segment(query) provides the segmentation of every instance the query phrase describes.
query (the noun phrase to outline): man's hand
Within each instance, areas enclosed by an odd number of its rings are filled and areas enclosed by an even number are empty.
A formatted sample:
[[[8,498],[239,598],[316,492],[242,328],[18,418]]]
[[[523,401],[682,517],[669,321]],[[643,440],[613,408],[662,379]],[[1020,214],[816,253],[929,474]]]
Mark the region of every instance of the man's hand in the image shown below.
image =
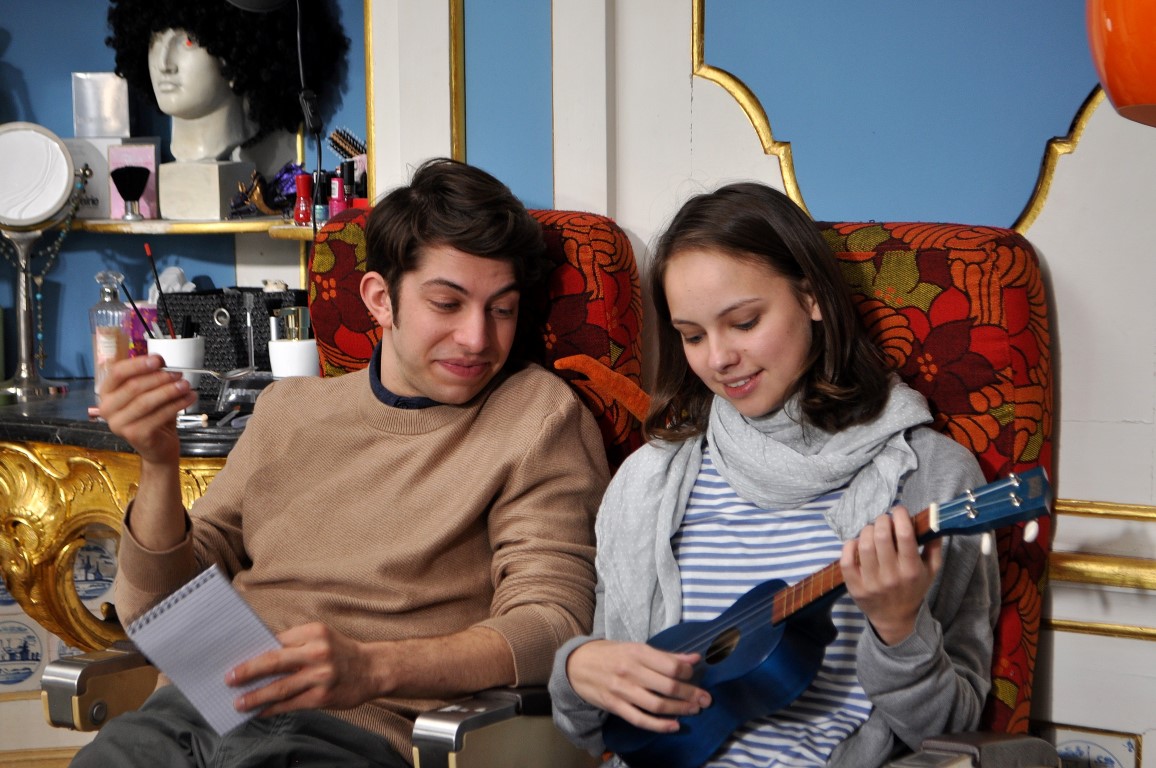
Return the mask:
[[[183,409],[195,404],[198,397],[181,374],[162,370],[163,359],[156,355],[147,355],[116,362],[109,367],[100,391],[100,415],[108,424],[111,431],[126,440],[147,464],[174,464],[179,461],[179,441],[176,429],[176,415]]]
[[[179,543],[186,535],[185,512],[182,501],[179,471],[180,443],[176,426],[176,414],[197,402],[197,394],[180,374],[161,370],[164,361],[155,354],[116,362],[109,367],[101,388],[100,413],[113,433],[125,439],[140,456],[141,470],[138,488],[128,522],[129,530],[146,549],[163,552]]]
[[[283,647],[250,660],[231,670],[225,682],[236,687],[277,674],[285,676],[237,698],[235,705],[239,711],[256,711],[263,715],[313,708],[352,708],[380,696],[451,699],[491,687],[516,684],[516,676],[511,649],[501,634],[487,627],[473,627],[451,635],[391,641],[358,642],[318,622],[286,630],[277,636]]]
[[[320,623],[313,623],[289,629],[277,636],[283,648],[263,654],[236,667],[228,674],[226,683],[239,686],[274,675],[284,676],[237,698],[234,705],[238,711],[258,711],[263,717],[296,710],[325,708],[342,709],[352,708],[382,694],[384,686],[379,686],[373,679],[371,654],[364,645],[348,638]]]
[[[894,645],[913,633],[919,609],[942,562],[942,541],[937,539],[928,543],[920,553],[912,520],[905,507],[895,506],[891,515],[884,514],[863,529],[857,539],[845,543],[840,561],[842,573],[849,592],[880,638],[886,645]]]
[[[617,715],[637,727],[662,733],[677,732],[680,726],[675,717],[696,714],[711,703],[710,694],[690,683],[699,654],[674,654],[659,650],[643,643],[626,643],[603,640],[587,642],[574,650],[567,661],[567,676],[576,693],[592,705]]]

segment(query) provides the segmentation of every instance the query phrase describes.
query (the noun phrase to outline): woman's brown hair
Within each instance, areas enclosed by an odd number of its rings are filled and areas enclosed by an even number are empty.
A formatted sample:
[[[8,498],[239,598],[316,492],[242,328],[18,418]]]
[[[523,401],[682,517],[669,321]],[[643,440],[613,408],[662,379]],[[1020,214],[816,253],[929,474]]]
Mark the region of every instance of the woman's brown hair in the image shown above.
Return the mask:
[[[673,257],[688,249],[714,250],[725,256],[760,265],[789,281],[799,299],[808,294],[819,304],[822,320],[813,322],[812,346],[807,363],[791,394],[800,393],[801,416],[809,423],[830,432],[871,420],[881,411],[889,396],[888,370],[884,357],[866,334],[834,255],[811,218],[784,194],[759,183],[736,183],[694,197],[684,204],[659,239],[649,274],[649,285],[657,315],[658,367],[650,409],[644,424],[647,436],[676,441],[705,433],[713,392],[689,369],[680,334],[673,327],[664,284],[667,269]]]

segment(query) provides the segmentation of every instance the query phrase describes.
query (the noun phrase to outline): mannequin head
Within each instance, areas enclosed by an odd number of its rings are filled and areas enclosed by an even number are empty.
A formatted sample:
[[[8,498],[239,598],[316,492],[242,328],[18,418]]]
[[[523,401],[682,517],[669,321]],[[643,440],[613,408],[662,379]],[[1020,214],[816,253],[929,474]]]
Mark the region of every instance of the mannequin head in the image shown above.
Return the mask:
[[[293,2],[276,11],[260,14],[243,11],[222,0],[111,0],[108,16],[111,34],[105,41],[115,51],[116,71],[134,88],[151,95],[156,106],[176,120],[196,120],[230,103],[240,113],[244,143],[252,143],[273,131],[296,131],[302,119],[299,97],[301,86],[296,47],[296,12]],[[333,0],[300,0],[303,55],[306,85],[320,95],[322,117],[332,114],[348,47]],[[175,67],[181,83],[164,85],[163,67]]]
[[[176,118],[196,119],[219,109],[227,103],[239,100],[222,73],[222,63],[203,48],[183,30],[169,29],[153,33],[148,55],[149,73],[154,95],[161,111]]]
[[[223,63],[200,46],[192,36],[180,29],[167,29],[153,33],[148,50],[148,68],[154,97],[161,111],[173,118],[171,152],[178,161],[220,160],[230,157],[233,151],[256,133],[256,127],[246,118],[243,98],[234,93],[222,71]]]

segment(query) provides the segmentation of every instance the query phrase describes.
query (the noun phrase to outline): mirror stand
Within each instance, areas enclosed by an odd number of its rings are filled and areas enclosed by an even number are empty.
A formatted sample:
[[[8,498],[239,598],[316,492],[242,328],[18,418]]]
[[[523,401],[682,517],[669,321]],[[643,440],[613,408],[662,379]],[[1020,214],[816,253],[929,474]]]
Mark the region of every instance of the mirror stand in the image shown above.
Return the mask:
[[[3,231],[4,236],[14,244],[16,252],[17,278],[15,282],[15,310],[17,326],[17,360],[14,375],[0,384],[0,395],[12,395],[20,403],[68,394],[68,384],[42,378],[38,372],[33,353],[34,334],[32,312],[32,273],[31,268],[32,246],[42,233],[42,229],[22,231]]]

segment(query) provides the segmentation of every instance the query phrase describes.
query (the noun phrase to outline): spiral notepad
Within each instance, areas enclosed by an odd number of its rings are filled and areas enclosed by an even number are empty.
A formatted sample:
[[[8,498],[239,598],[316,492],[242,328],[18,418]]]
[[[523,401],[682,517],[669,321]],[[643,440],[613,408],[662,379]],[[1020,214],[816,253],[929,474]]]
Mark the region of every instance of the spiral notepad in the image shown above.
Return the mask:
[[[253,714],[237,712],[232,702],[239,694],[266,685],[270,680],[264,679],[242,687],[230,687],[225,682],[226,673],[239,664],[260,654],[280,647],[273,634],[261,621],[217,566],[214,564],[126,627],[129,636],[145,656],[178,687],[214,729],[222,735],[249,719]]]

